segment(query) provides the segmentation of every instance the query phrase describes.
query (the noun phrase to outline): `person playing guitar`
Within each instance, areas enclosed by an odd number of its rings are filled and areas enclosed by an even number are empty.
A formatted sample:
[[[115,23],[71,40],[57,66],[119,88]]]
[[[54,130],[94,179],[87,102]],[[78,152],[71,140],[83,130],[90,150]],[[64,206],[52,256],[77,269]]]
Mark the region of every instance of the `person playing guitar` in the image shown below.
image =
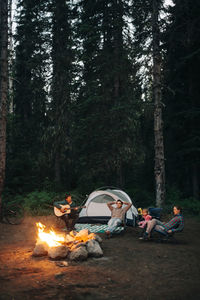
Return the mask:
[[[74,226],[78,218],[78,216],[77,209],[78,211],[79,207],[74,207],[73,208],[71,195],[65,195],[65,200],[54,202],[54,211],[55,215],[59,217],[64,220],[65,223],[68,230],[70,231],[74,229]]]

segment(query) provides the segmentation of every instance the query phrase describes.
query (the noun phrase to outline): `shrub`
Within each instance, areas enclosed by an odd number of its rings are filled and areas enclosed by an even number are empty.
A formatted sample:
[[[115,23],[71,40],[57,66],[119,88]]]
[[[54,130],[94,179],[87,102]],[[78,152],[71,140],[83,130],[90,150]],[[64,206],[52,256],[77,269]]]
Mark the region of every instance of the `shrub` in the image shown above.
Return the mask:
[[[171,208],[175,205],[181,206],[183,208],[183,212],[187,214],[194,215],[199,215],[200,213],[200,201],[192,197],[186,198],[184,198],[184,197],[180,191],[175,188],[172,188],[168,190],[166,200],[166,209],[171,210],[173,209]]]
[[[24,197],[24,207],[27,213],[31,215],[44,215],[49,214],[52,210],[53,212],[53,204],[55,196],[56,196],[55,193],[51,192],[41,191],[35,191],[28,194]]]

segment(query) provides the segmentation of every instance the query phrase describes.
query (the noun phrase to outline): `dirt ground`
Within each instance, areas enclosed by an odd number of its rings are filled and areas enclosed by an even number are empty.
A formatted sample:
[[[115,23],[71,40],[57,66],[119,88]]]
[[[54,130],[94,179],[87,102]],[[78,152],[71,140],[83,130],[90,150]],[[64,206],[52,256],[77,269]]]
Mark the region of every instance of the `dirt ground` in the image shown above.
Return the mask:
[[[183,232],[176,235],[177,243],[159,243],[155,241],[142,241],[138,239],[139,233],[139,228],[134,228],[128,227],[125,233],[117,235],[109,239],[105,239],[104,234],[99,234],[103,238],[102,247],[104,254],[103,258],[90,258],[86,261],[82,262],[68,262],[68,266],[63,267],[59,266],[59,262],[48,259],[48,257],[33,257],[32,252],[34,248],[36,240],[36,228],[35,223],[39,221],[47,225],[51,224],[53,216],[47,217],[30,217],[26,218],[23,224],[14,226],[0,223],[0,299],[6,300],[51,299],[56,299],[60,300],[67,299],[87,300],[94,299],[121,299],[153,300],[160,299],[179,300],[192,298],[196,299],[200,299],[200,237],[200,222],[190,218],[185,220],[185,228]]]

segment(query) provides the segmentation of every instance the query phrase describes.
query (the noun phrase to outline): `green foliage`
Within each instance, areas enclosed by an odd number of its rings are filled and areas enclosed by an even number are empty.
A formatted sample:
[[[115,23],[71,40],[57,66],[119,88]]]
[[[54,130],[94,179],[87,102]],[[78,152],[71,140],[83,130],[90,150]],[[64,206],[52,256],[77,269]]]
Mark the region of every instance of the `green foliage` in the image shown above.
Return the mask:
[[[193,215],[199,215],[200,213],[200,201],[192,197],[184,198],[182,193],[177,189],[174,187],[170,188],[169,188],[167,192],[166,205],[165,210],[171,212],[174,205],[178,205],[178,206],[182,207],[183,211],[184,214]]]
[[[31,216],[40,215],[48,215],[53,213],[53,205],[54,201],[60,201],[64,199],[65,197],[66,192],[59,193],[44,191],[35,191],[24,195],[18,195],[12,196],[7,193],[4,197],[4,201],[7,202],[12,203],[17,203],[21,204],[24,208],[27,215],[33,215]],[[79,193],[76,191],[72,191],[74,192],[68,192],[71,194],[74,205],[78,206],[82,204],[85,198],[85,196],[83,196]]]
[[[25,212],[26,210],[27,214],[34,215],[43,215],[50,214],[52,211],[53,213],[53,203],[56,196],[56,195],[57,194],[44,191],[37,191],[30,193],[23,197]]]
[[[166,107],[164,115],[165,133],[165,143],[167,168],[166,177],[169,185],[175,184],[183,193],[185,198],[192,196],[199,199],[200,180],[199,176],[200,172],[200,121],[200,111],[199,100],[200,92],[199,87],[200,75],[199,71],[200,65],[200,58],[199,54],[200,42],[198,38],[200,31],[198,24],[200,24],[200,2],[197,0],[185,0],[181,1],[174,1],[175,5],[170,10],[170,22],[167,27],[164,37],[164,44],[166,48],[166,53],[164,70],[165,84],[167,88],[164,95]]]
[[[143,207],[148,207],[155,206],[154,195],[153,195],[148,191],[140,187],[133,188],[135,189],[130,188],[126,190],[127,193],[131,198],[134,204],[137,208],[140,207],[145,208]]]
[[[16,196],[16,201],[22,202],[26,199],[25,204],[29,213],[40,214],[44,204],[52,203],[54,195],[63,200],[65,189],[72,191],[76,190],[74,198],[78,205],[84,197],[83,194],[89,193],[100,186],[114,185],[124,188],[138,206],[155,206],[154,185],[154,150],[152,88],[152,77],[150,65],[151,51],[150,13],[151,9],[150,1],[145,0],[99,1],[55,1],[18,0],[18,6],[15,50],[13,108],[8,115],[7,130],[7,154],[5,192],[5,197],[19,193],[26,196]],[[166,182],[170,185],[175,185],[184,194],[170,188],[167,195],[167,206],[171,209],[171,205],[176,202],[188,207],[194,212],[199,203],[189,197],[194,195],[193,188],[199,196],[199,140],[200,127],[199,116],[199,70],[200,64],[199,55],[199,31],[200,1],[174,1],[174,5],[169,12],[170,22],[166,23],[166,30],[160,47],[167,47],[162,53],[165,61],[163,68],[165,82],[163,102],[165,106],[164,113],[166,161]],[[55,170],[58,177],[55,181]]]

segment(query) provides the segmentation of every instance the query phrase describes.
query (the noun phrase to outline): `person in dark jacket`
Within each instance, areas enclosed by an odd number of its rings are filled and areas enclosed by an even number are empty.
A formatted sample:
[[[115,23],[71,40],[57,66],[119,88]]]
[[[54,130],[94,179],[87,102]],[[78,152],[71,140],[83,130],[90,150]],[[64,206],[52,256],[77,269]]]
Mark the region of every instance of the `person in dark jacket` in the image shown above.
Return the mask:
[[[64,200],[54,202],[54,211],[56,215],[62,219],[65,223],[68,230],[70,231],[74,229],[74,226],[78,218],[78,216],[77,212],[78,208],[73,206],[72,201],[71,195],[66,195]]]

